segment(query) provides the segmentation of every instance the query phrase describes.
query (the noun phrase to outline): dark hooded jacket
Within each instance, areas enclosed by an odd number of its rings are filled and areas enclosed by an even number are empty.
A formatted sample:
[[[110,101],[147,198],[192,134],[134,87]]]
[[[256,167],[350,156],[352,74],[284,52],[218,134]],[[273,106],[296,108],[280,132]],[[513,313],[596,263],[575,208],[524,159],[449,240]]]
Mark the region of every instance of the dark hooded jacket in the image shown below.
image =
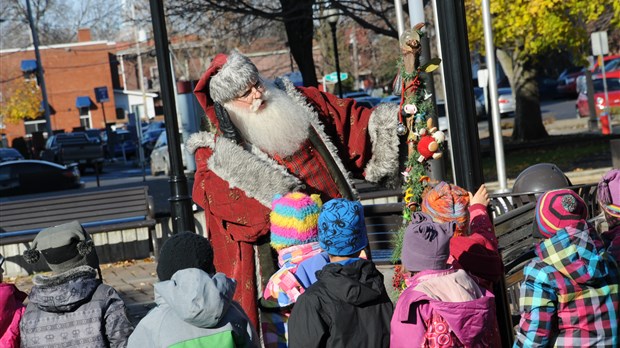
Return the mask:
[[[96,271],[92,267],[84,265],[53,276],[36,275],[33,279],[34,286],[29,294],[29,302],[20,323],[21,347],[125,347],[129,336],[134,329],[127,316],[124,303],[116,291],[96,278]]]
[[[331,263],[317,273],[318,281],[299,297],[289,320],[289,347],[293,348],[300,347],[389,347],[390,341],[390,322],[393,312],[393,305],[387,294],[383,281],[383,276],[371,261],[361,259],[348,264]]]

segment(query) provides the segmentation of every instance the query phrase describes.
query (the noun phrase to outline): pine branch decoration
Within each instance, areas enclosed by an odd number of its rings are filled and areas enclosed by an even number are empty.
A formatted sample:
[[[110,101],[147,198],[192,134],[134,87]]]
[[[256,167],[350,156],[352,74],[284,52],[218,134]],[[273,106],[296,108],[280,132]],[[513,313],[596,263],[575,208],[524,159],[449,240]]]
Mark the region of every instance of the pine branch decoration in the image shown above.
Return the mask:
[[[397,233],[395,239],[392,260],[395,264],[400,258],[402,249],[402,241],[406,227],[411,221],[411,214],[420,210],[422,199],[428,184],[430,168],[429,159],[440,158],[444,145],[445,135],[432,124],[432,116],[435,112],[430,92],[426,90],[426,84],[422,74],[436,69],[441,60],[436,57],[423,66],[419,65],[421,50],[420,40],[426,34],[420,29],[424,26],[420,24],[402,34],[400,44],[402,56],[397,63],[399,72],[394,86],[401,92],[401,101],[398,117],[404,131],[401,135],[407,137],[408,156],[402,173],[404,177],[402,189],[405,205],[403,209],[403,224]],[[406,278],[402,272],[402,267],[398,266],[395,270],[393,284],[397,293],[403,292]]]

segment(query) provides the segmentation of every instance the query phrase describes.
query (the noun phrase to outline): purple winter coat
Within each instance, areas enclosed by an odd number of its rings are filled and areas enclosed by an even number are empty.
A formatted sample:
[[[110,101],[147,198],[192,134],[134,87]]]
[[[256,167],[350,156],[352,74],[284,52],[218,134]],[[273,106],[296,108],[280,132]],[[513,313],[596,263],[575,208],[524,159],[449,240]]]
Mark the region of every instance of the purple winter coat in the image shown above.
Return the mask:
[[[435,299],[424,292],[415,289],[422,282],[419,278],[428,277],[440,277],[446,275],[454,274],[457,270],[446,270],[442,271],[421,271],[413,279],[413,283],[401,295],[397,303],[391,322],[390,348],[407,347],[425,347],[425,335],[427,331],[426,323],[435,314],[439,314],[447,323],[449,328],[465,347],[495,347],[494,339],[495,321],[495,307],[493,294],[483,288],[475,289],[481,296],[472,300],[456,302],[446,302]],[[454,277],[443,285],[447,291],[458,297],[458,292],[473,293],[472,289],[468,289],[468,284],[461,285],[463,277]]]

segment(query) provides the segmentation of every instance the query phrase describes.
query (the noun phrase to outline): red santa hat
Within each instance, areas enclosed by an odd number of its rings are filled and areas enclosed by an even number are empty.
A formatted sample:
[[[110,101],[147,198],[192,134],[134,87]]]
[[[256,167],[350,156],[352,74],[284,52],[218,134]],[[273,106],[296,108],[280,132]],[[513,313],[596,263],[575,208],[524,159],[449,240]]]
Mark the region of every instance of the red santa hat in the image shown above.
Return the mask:
[[[199,81],[194,90],[197,99],[205,111],[216,103],[223,104],[237,97],[259,79],[259,74],[257,69],[250,59],[236,51],[232,51],[229,55],[218,53],[213,59],[209,67]],[[210,119],[216,125],[220,124],[216,119]]]

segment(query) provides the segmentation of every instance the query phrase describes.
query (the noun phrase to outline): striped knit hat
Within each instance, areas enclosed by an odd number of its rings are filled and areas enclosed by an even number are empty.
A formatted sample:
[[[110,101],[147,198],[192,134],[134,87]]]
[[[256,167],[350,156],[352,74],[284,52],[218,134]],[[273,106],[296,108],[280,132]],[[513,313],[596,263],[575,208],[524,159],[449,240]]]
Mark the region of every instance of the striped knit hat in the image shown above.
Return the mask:
[[[535,222],[533,225],[533,237],[539,237],[550,238],[558,231],[567,227],[576,225],[579,222],[587,219],[587,207],[582,198],[573,191],[568,189],[546,191],[537,201],[535,215]]]
[[[597,199],[602,210],[609,216],[620,219],[620,169],[612,169],[604,175],[598,185],[597,192]]]
[[[319,195],[314,194],[310,196],[299,192],[295,192],[284,195],[276,195],[272,203],[272,212],[270,213],[271,231],[271,245],[276,251],[292,246],[305,244],[317,241],[317,226],[318,218],[322,203]]]
[[[469,221],[468,206],[469,208],[469,193],[461,187],[447,183],[442,181],[437,185],[425,194],[421,207],[423,212],[432,217],[433,221],[439,223],[454,222],[456,225],[455,236],[467,234]]]

